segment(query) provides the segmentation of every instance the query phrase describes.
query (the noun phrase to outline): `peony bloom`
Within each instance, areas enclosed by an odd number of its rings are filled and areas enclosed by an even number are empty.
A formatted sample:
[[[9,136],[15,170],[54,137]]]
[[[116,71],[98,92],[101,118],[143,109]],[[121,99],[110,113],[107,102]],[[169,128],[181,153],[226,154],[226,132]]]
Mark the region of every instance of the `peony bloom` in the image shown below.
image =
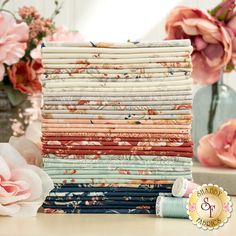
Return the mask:
[[[227,166],[232,168],[236,168],[236,119],[231,119],[220,127],[220,128],[213,136],[211,140],[210,139],[211,144],[216,151],[218,158]]]
[[[190,39],[194,49],[192,55],[193,71],[192,76],[195,83],[204,84],[212,84],[218,81],[220,77],[221,71],[223,67],[227,65],[231,58],[232,54],[232,45],[231,38],[225,27],[210,15],[206,14],[199,10],[186,7],[176,7],[170,14],[167,20],[166,27],[167,35],[168,33],[167,39]]]
[[[36,92],[41,92],[42,87],[39,81],[39,77],[38,73],[41,68],[41,64],[35,61],[29,62],[19,61],[18,63],[13,65],[12,67],[8,68],[8,74],[10,81],[11,81],[14,88],[25,94],[32,94]]]
[[[49,192],[53,189],[53,183],[49,176],[42,170],[38,167],[33,165],[29,165],[21,155],[9,144],[0,144],[0,194],[0,215],[17,216],[35,216],[39,207],[41,206]]]
[[[5,70],[4,68],[4,64],[9,65],[10,65],[14,64],[18,62],[20,58],[24,56],[27,45],[26,43],[28,39],[29,33],[29,29],[26,23],[16,23],[16,22],[13,16],[9,13],[2,11],[0,11],[0,64],[0,81],[1,81],[4,75]]]
[[[225,166],[233,168],[236,168],[236,119],[232,119],[227,122],[220,127],[215,133],[202,137],[200,141],[199,140],[198,154],[198,158],[200,162],[204,165],[214,167]]]
[[[232,61],[233,65],[235,65],[236,67],[236,12],[234,12],[234,16],[235,15],[227,24],[227,29],[228,29],[232,39]]]

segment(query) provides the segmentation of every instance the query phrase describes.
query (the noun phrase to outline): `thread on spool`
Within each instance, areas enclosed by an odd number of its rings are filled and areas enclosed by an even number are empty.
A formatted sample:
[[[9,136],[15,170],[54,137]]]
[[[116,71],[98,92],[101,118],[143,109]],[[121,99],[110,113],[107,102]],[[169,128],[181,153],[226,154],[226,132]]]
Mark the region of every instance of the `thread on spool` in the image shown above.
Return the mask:
[[[188,197],[191,192],[198,187],[199,187],[199,185],[182,177],[178,177],[175,181],[172,187],[172,195],[176,197]]]
[[[186,210],[187,199],[185,198],[180,198],[170,197],[158,196],[156,202],[156,215],[160,217],[167,218],[188,218],[187,209]]]

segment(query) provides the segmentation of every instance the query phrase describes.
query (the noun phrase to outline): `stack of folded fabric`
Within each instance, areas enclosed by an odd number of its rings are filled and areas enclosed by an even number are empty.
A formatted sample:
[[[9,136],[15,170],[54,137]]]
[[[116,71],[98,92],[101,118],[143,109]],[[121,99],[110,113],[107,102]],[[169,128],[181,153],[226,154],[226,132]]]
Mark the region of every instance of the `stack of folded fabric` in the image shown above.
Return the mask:
[[[49,195],[44,204],[44,212],[51,213],[155,213],[155,205],[156,197],[161,193],[170,193],[172,184],[177,177],[182,176],[191,180],[192,146],[190,131],[192,118],[191,113],[192,102],[191,79],[191,59],[190,54],[192,50],[189,40],[174,40],[161,42],[95,43],[91,42],[71,43],[63,43],[49,42],[45,44],[42,50],[44,68],[43,87],[44,99],[42,133],[44,164],[44,169],[51,177],[55,184],[55,188]]]

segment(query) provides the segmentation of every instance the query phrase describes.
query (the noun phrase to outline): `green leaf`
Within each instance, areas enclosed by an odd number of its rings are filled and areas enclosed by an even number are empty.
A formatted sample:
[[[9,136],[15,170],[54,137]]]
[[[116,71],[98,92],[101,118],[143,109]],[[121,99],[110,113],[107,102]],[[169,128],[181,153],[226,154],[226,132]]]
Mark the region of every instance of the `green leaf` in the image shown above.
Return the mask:
[[[8,85],[4,84],[3,87],[5,90],[7,94],[9,100],[12,105],[13,106],[17,106],[22,103],[22,102],[26,100],[27,96],[27,95],[20,92],[21,91],[16,90],[10,85]]]

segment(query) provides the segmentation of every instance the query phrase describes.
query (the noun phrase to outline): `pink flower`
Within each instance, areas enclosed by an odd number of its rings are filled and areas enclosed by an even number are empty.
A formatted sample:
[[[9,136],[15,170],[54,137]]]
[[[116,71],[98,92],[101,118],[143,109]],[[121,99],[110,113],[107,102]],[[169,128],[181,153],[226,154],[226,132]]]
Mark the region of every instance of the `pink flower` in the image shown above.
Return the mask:
[[[28,17],[38,19],[40,16],[38,12],[35,8],[36,7],[31,6],[27,7],[29,6],[26,6],[19,8],[18,12],[19,16],[23,19],[30,18]]]
[[[9,141],[9,145],[10,144],[24,157],[28,164],[35,165],[41,167],[43,164],[42,156],[41,155],[41,151],[37,145],[33,142],[25,137],[26,136],[16,137],[12,136]]]
[[[71,41],[69,42],[83,41],[83,39],[81,35],[78,31],[69,31],[66,27],[62,26],[58,28],[57,28],[56,32],[52,35],[52,37],[47,38],[47,40],[52,41],[60,41],[67,42]]]
[[[28,164],[35,165],[41,167],[43,164],[43,160],[41,155],[42,151],[42,147],[41,138],[42,135],[41,130],[41,123],[38,121],[33,121],[27,128],[24,135],[20,137],[16,137],[12,136],[9,141],[9,142],[24,158],[27,162]]]
[[[202,84],[212,84],[219,80],[222,68],[227,65],[231,58],[232,50],[232,45],[231,38],[227,31],[225,27],[210,15],[206,14],[199,10],[186,7],[176,7],[170,14],[167,20],[166,27],[167,35],[168,33],[167,39],[190,39],[194,49],[192,54],[193,70],[192,76],[194,80],[194,82]]]
[[[41,52],[41,44],[38,44],[38,46],[32,50],[31,49],[30,55],[33,59],[37,60],[41,60],[42,57]]]
[[[198,159],[200,162],[202,164],[206,166],[213,167],[219,167],[223,166],[223,164],[219,159],[215,150],[212,146],[210,142],[211,137],[212,139],[213,134],[209,134],[204,136],[200,139],[198,149],[197,151]]]
[[[41,206],[49,192],[53,189],[53,183],[49,176],[42,170],[38,167],[33,165],[29,165],[21,155],[9,144],[0,144],[0,208],[0,215],[17,216],[35,216],[39,207]]]
[[[220,127],[218,131],[214,134],[211,140],[211,144],[216,151],[218,158],[227,166],[232,168],[236,168],[236,119],[231,119]]]
[[[76,31],[69,31],[66,27],[60,26],[62,27],[57,28],[56,32],[53,35],[46,37],[45,41],[56,41],[69,42],[83,41],[83,39],[80,33]],[[34,59],[39,60],[37,59],[41,59],[41,45],[39,44],[36,48],[31,51],[30,56]]]
[[[215,133],[207,135],[201,138],[199,142],[198,153],[198,160],[204,165],[213,167],[228,166],[226,167],[236,168],[236,119],[232,119],[227,122],[220,127]]]
[[[13,65],[12,67],[8,68],[8,74],[9,78],[12,83],[13,87],[23,93],[28,94],[32,94],[37,92],[41,92],[42,87],[39,81],[39,77],[38,73],[42,66],[41,64],[36,61],[29,62],[19,61],[18,63]]]
[[[25,137],[30,140],[37,145],[40,150],[42,149],[41,136],[42,138],[41,126],[41,122],[37,121],[33,121],[27,128],[25,133]]]
[[[228,33],[230,33],[232,40],[232,61],[233,65],[235,65],[236,67],[236,12],[234,12],[234,16],[235,15],[227,24],[227,28],[231,31]]]
[[[27,45],[26,43],[28,39],[29,33],[29,29],[26,23],[21,23],[17,24],[13,16],[9,13],[2,11],[0,13],[0,69],[0,81],[1,81],[4,75],[5,70],[4,68],[4,64],[9,65],[10,65],[14,64],[18,62],[20,58],[24,56]]]

